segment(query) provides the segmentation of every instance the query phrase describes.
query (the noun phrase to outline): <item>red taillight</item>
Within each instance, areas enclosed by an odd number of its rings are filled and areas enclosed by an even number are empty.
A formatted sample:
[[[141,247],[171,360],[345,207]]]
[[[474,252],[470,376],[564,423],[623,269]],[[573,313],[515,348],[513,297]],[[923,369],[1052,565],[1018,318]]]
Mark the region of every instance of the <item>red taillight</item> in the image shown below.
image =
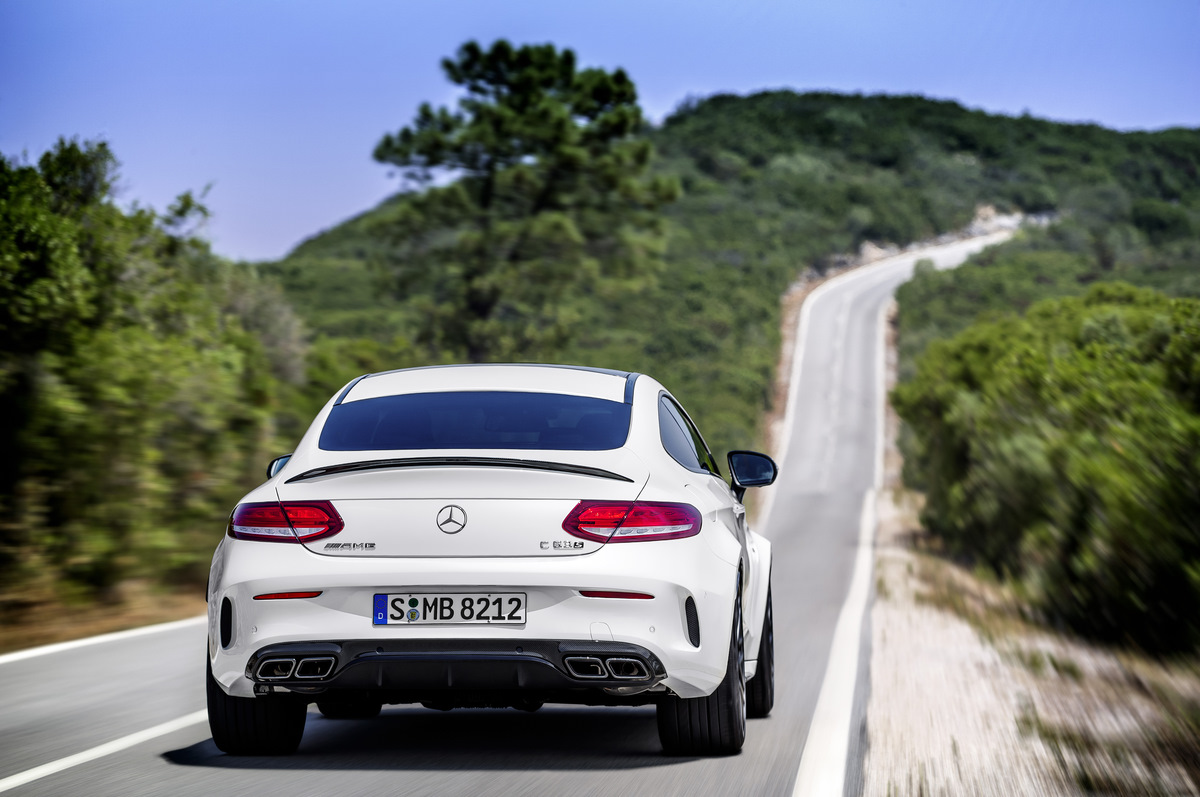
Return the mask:
[[[238,539],[281,542],[305,542],[336,534],[343,529],[344,524],[340,516],[329,501],[245,503],[237,505],[231,517],[228,534]]]
[[[701,514],[689,504],[655,502],[580,501],[563,522],[563,529],[571,535],[598,542],[623,542],[677,539],[693,536],[699,533],[702,522]]]
[[[304,592],[288,592],[263,594],[254,596],[253,600],[275,600],[298,599],[304,599],[317,597],[322,594],[321,591],[306,591]]]

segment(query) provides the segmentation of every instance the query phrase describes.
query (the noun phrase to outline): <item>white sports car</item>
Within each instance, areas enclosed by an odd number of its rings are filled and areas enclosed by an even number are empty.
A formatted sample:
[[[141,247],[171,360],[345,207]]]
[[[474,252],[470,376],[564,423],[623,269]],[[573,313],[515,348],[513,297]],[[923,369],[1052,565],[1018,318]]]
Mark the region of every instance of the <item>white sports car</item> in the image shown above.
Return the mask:
[[[770,542],[749,530],[741,500],[746,487],[771,484],[777,467],[762,453],[732,452],[727,481],[692,421],[662,385],[646,375],[584,368],[536,365],[470,365],[408,369],[359,377],[331,398],[291,455],[272,461],[267,480],[238,503],[214,555],[208,589],[208,715],[215,744],[230,755],[289,754],[299,746],[310,701],[328,718],[371,717],[385,704],[420,703],[430,708],[501,707],[535,710],[546,702],[592,705],[656,705],[661,743],[669,754],[733,754],[744,744],[747,716],[767,716],[774,694]]]

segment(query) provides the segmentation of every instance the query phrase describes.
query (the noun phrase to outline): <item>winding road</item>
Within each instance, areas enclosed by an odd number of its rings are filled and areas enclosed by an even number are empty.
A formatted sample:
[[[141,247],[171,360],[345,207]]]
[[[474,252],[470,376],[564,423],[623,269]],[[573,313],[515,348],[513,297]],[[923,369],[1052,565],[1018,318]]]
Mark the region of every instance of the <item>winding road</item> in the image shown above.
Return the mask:
[[[865,498],[876,484],[881,396],[882,309],[918,259],[927,256],[946,269],[1011,233],[1001,232],[880,260],[827,282],[810,296],[802,313],[782,444],[780,481],[765,500],[761,529],[773,541],[777,697],[771,717],[750,722],[743,753],[724,759],[668,759],[660,754],[653,707],[626,709],[549,706],[533,714],[510,710],[460,710],[444,713],[416,707],[390,707],[371,721],[326,720],[313,710],[298,754],[282,759],[227,757],[212,744],[204,714],[204,623],[193,620],[0,657],[0,792],[28,795],[212,795],[216,794],[593,795],[859,794],[870,634],[863,621],[870,596],[871,519],[864,514]]]

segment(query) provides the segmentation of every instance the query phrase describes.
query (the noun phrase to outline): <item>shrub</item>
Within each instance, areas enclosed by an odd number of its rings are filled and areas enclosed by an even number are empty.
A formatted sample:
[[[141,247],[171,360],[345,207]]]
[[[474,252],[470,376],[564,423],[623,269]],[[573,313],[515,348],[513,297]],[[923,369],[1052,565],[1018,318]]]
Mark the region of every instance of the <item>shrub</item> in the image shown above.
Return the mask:
[[[916,377],[893,392],[893,403],[916,437],[911,466],[929,488],[924,520],[956,551],[1027,582],[1044,608],[1080,631],[1108,639],[1130,641],[1157,650],[1193,648],[1200,642],[1200,418],[1195,401],[1196,331],[1200,326],[1200,301],[1174,298],[1125,285],[1100,283],[1082,297],[1037,303],[1025,317],[978,322],[948,341],[937,341],[918,359]]]

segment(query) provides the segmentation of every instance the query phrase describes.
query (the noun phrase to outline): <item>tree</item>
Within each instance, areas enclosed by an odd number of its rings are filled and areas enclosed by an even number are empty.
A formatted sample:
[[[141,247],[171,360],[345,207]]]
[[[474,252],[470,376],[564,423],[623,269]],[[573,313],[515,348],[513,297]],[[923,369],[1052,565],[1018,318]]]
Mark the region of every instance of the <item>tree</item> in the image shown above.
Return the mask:
[[[61,139],[32,166],[0,158],[0,419],[0,601],[0,623],[24,604],[66,596],[108,593],[127,575],[153,576],[170,583],[202,583],[213,531],[238,495],[261,478],[261,465],[274,449],[272,420],[285,381],[300,381],[305,353],[299,325],[276,285],[249,268],[220,259],[193,232],[193,223],[207,215],[203,205],[186,192],[162,216],[146,208],[121,209],[110,196],[117,162],[105,143]]]
[[[51,346],[61,347],[61,337],[89,314],[91,277],[77,252],[78,224],[56,212],[57,198],[44,177],[33,167],[15,165],[0,157],[0,374],[13,368],[11,357],[29,354]]]
[[[570,338],[576,316],[571,303],[594,292],[629,287],[655,271],[664,236],[658,208],[678,193],[674,180],[643,178],[652,155],[651,144],[635,135],[643,124],[634,85],[623,70],[577,69],[575,53],[546,44],[518,47],[500,39],[486,51],[472,40],[441,64],[449,80],[464,90],[456,111],[423,104],[411,125],[382,138],[374,152],[375,160],[401,167],[406,178],[424,189],[406,196],[389,222],[394,246],[383,265],[398,294],[414,297],[421,310],[419,341],[475,361],[550,355]],[[454,182],[434,185],[437,175]]]

